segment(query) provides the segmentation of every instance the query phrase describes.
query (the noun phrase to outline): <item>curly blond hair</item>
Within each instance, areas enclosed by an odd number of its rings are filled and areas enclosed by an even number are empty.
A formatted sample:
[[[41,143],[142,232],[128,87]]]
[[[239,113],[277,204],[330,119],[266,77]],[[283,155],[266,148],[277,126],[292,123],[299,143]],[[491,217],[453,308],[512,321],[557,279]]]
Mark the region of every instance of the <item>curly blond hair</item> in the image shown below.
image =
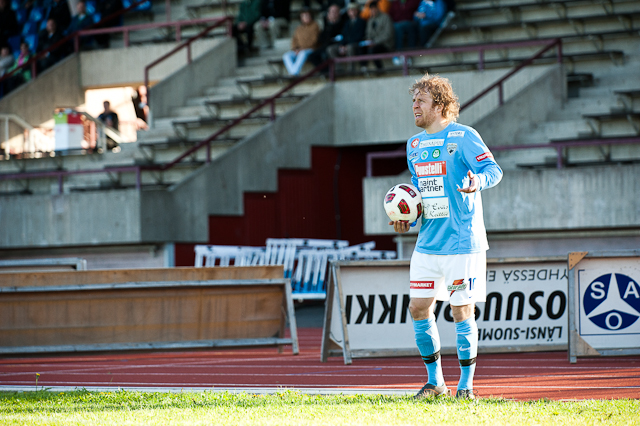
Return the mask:
[[[437,75],[430,76],[427,72],[421,79],[416,81],[410,88],[410,93],[413,95],[416,89],[423,93],[429,93],[433,100],[434,105],[438,105],[443,107],[442,112],[442,116],[451,122],[455,122],[459,115],[460,106],[457,95],[453,91],[452,87],[448,79]]]

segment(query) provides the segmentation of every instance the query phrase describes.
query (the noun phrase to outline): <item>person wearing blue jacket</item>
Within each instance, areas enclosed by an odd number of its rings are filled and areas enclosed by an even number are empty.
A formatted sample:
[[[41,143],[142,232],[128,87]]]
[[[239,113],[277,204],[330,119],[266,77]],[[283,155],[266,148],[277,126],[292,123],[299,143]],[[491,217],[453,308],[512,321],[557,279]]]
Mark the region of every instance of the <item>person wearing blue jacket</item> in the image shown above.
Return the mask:
[[[418,33],[420,46],[425,46],[433,34],[435,33],[444,17],[447,12],[447,6],[444,0],[422,0],[414,14],[414,20],[419,24]]]
[[[455,324],[457,348],[461,374],[457,387],[456,398],[474,399],[473,382],[478,343],[478,332],[474,314],[475,303],[486,301],[486,251],[488,247],[483,218],[481,192],[498,184],[504,175],[476,129],[456,123],[459,112],[459,102],[447,78],[427,74],[412,85],[414,123],[424,130],[407,140],[407,160],[413,183],[421,192],[423,207],[420,230],[410,265],[410,299],[409,309],[413,320],[416,342],[428,372],[428,381],[418,393],[417,398],[450,394],[443,377],[440,356],[440,341],[434,314],[435,300],[449,301]],[[389,223],[397,233],[406,233],[412,224],[398,221]]]

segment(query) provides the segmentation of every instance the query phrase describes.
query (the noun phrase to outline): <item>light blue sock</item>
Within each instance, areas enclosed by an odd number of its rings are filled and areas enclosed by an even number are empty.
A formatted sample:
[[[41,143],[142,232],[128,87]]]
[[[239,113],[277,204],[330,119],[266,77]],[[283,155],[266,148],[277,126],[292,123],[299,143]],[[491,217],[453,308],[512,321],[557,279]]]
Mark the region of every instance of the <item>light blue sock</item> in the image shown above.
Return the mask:
[[[428,383],[437,386],[442,386],[445,384],[442,370],[440,354],[440,340],[438,330],[436,325],[435,318],[427,318],[429,319],[419,320],[413,322],[415,334],[416,342],[426,367],[428,374]]]
[[[473,316],[464,321],[455,324],[456,333],[457,353],[460,364],[461,374],[457,390],[469,389],[467,390],[473,390],[473,377],[475,372],[478,343],[478,333],[477,324]]]

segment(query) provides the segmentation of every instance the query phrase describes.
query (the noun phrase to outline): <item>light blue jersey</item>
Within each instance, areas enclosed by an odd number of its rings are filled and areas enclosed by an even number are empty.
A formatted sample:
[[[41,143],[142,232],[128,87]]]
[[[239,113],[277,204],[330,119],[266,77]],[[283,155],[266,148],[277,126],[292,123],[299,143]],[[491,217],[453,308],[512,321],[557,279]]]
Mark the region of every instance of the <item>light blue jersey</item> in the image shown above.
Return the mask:
[[[431,135],[424,131],[410,138],[407,143],[408,166],[412,176],[412,183],[421,191],[424,209],[421,227],[416,246],[418,252],[428,254],[446,255],[476,253],[488,249],[480,191],[495,186],[501,180],[503,173],[477,131],[471,127],[451,122],[443,131]],[[464,188],[470,184],[467,174],[470,169],[479,179],[479,191],[469,194],[457,192],[457,188]]]

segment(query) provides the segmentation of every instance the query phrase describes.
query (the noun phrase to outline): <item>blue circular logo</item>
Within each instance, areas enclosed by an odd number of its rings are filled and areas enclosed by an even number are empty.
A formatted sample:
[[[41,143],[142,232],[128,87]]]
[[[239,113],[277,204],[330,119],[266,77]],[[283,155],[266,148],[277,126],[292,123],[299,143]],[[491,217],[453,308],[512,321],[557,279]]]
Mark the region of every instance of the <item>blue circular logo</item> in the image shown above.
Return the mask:
[[[634,324],[640,316],[640,285],[627,275],[615,273],[611,274],[605,274],[597,278],[588,285],[583,297],[583,307],[586,317],[597,326],[606,330],[623,330]]]
[[[423,151],[421,154],[421,159],[425,160],[426,159],[428,158],[429,154],[429,152],[427,151]]]

